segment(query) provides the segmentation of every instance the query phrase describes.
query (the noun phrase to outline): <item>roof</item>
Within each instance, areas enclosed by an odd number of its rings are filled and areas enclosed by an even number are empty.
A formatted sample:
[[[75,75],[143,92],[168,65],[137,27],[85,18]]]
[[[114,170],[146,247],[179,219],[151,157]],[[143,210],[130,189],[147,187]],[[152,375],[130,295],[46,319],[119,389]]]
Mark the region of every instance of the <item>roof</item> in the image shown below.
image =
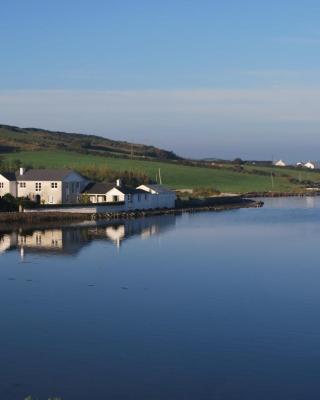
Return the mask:
[[[114,184],[106,183],[90,183],[90,184],[86,186],[86,187],[83,191],[83,193],[92,194],[105,194],[110,190],[116,186]]]
[[[121,193],[126,194],[145,194],[145,191],[138,189],[133,188],[128,186],[122,185],[120,186],[115,186],[114,188],[118,189]]]
[[[144,186],[154,191],[159,194],[164,194],[169,192],[171,193],[172,191],[165,186],[158,184],[145,184],[140,186]]]
[[[133,188],[125,185],[118,186],[114,183],[90,183],[83,191],[83,193],[90,194],[105,194],[110,191],[110,190],[115,189],[119,190],[121,193],[126,194],[145,194],[145,191],[138,189]]]
[[[16,174],[12,172],[3,172],[0,174],[4,177],[9,181],[16,181]]]
[[[26,170],[23,175],[20,175],[19,170],[16,174],[17,180],[20,181],[61,181],[69,175],[69,174],[74,171],[67,169],[29,169],[31,170]]]

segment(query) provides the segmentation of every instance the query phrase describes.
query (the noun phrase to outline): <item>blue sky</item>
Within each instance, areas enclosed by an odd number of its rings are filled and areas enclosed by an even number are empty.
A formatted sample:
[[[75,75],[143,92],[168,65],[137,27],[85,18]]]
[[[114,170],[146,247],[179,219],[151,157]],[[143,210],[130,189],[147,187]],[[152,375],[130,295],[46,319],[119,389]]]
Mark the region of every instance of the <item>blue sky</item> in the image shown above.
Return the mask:
[[[0,44],[0,121],[4,123],[94,133],[114,138],[150,143],[174,150],[183,155],[198,157],[207,156],[258,158],[280,157],[285,159],[318,158],[317,147],[320,143],[320,114],[317,108],[320,98],[320,27],[320,3],[315,1],[170,1],[86,1],[76,0],[35,1],[12,0],[1,5]]]

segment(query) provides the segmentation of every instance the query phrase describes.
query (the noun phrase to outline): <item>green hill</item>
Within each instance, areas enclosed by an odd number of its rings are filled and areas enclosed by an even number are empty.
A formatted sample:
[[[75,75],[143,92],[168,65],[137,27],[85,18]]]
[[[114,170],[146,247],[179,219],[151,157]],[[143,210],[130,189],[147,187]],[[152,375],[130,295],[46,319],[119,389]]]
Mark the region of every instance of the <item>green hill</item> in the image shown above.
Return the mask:
[[[112,157],[144,159],[175,160],[180,159],[175,153],[152,146],[140,144],[135,144],[124,141],[118,141],[109,139],[94,135],[62,132],[55,132],[43,129],[29,128],[21,128],[13,126],[4,125],[0,125],[0,153],[9,153],[19,151],[50,150],[61,150],[77,152],[83,154],[91,154]]]
[[[270,191],[295,192],[303,190],[308,186],[312,186],[320,181],[320,172],[290,168],[276,168],[266,165],[238,165],[231,162],[217,161],[213,163],[206,161],[198,162],[179,158],[175,153],[154,147],[107,139],[98,136],[61,132],[54,132],[46,130],[31,128],[21,128],[4,125],[0,125],[0,169],[9,169],[14,170],[19,165],[38,167],[66,167],[74,169],[85,174],[94,180],[112,179],[121,173],[134,179],[150,179],[155,180],[160,167],[163,183],[173,188],[180,189],[203,188],[214,188],[222,192],[263,192]]]
[[[301,190],[309,183],[320,181],[320,172],[283,168],[260,167],[223,165],[212,167],[187,166],[177,162],[171,162],[123,159],[71,152],[51,150],[47,151],[32,151],[2,154],[1,158],[9,165],[19,159],[23,164],[38,167],[67,167],[75,169],[81,172],[91,167],[119,171],[130,171],[139,174],[145,174],[154,180],[160,167],[163,183],[173,188],[180,189],[189,189],[199,187],[206,187],[215,188],[223,192],[236,192],[241,193],[255,191],[285,191],[292,192]],[[271,180],[271,172],[274,174]]]

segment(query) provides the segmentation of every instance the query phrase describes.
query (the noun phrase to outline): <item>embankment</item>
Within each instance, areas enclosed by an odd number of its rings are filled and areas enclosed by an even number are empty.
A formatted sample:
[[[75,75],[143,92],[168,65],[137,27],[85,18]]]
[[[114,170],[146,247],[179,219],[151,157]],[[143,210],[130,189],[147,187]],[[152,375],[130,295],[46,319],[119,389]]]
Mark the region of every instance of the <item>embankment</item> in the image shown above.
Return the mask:
[[[77,212],[77,207],[74,207],[71,213],[71,207],[69,210],[65,208],[59,212],[57,209],[45,210],[32,210],[32,212],[12,212],[0,213],[0,228],[7,227],[12,227],[15,225],[31,225],[45,223],[63,223],[61,224],[82,221],[103,219],[107,220],[126,219],[173,214],[178,215],[184,213],[191,213],[205,211],[222,211],[243,208],[260,207],[264,204],[261,202],[243,198],[239,196],[231,198],[220,198],[201,200],[184,201],[178,202],[176,208],[168,209],[142,210],[135,210],[123,212],[99,212],[99,208],[94,212],[90,212],[90,208],[87,213],[81,212]]]

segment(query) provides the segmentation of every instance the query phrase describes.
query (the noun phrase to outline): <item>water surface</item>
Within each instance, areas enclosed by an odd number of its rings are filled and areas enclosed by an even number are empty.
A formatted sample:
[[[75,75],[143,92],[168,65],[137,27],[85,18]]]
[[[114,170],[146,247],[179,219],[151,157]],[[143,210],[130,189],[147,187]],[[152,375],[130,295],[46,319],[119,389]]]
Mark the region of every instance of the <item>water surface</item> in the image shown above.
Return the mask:
[[[316,198],[266,200],[265,208],[150,218],[109,224],[43,229],[8,229],[0,234],[0,399],[24,399],[28,394],[42,400],[54,395],[66,399],[282,399],[318,399],[320,388],[320,266],[319,259],[320,237],[320,200]]]

